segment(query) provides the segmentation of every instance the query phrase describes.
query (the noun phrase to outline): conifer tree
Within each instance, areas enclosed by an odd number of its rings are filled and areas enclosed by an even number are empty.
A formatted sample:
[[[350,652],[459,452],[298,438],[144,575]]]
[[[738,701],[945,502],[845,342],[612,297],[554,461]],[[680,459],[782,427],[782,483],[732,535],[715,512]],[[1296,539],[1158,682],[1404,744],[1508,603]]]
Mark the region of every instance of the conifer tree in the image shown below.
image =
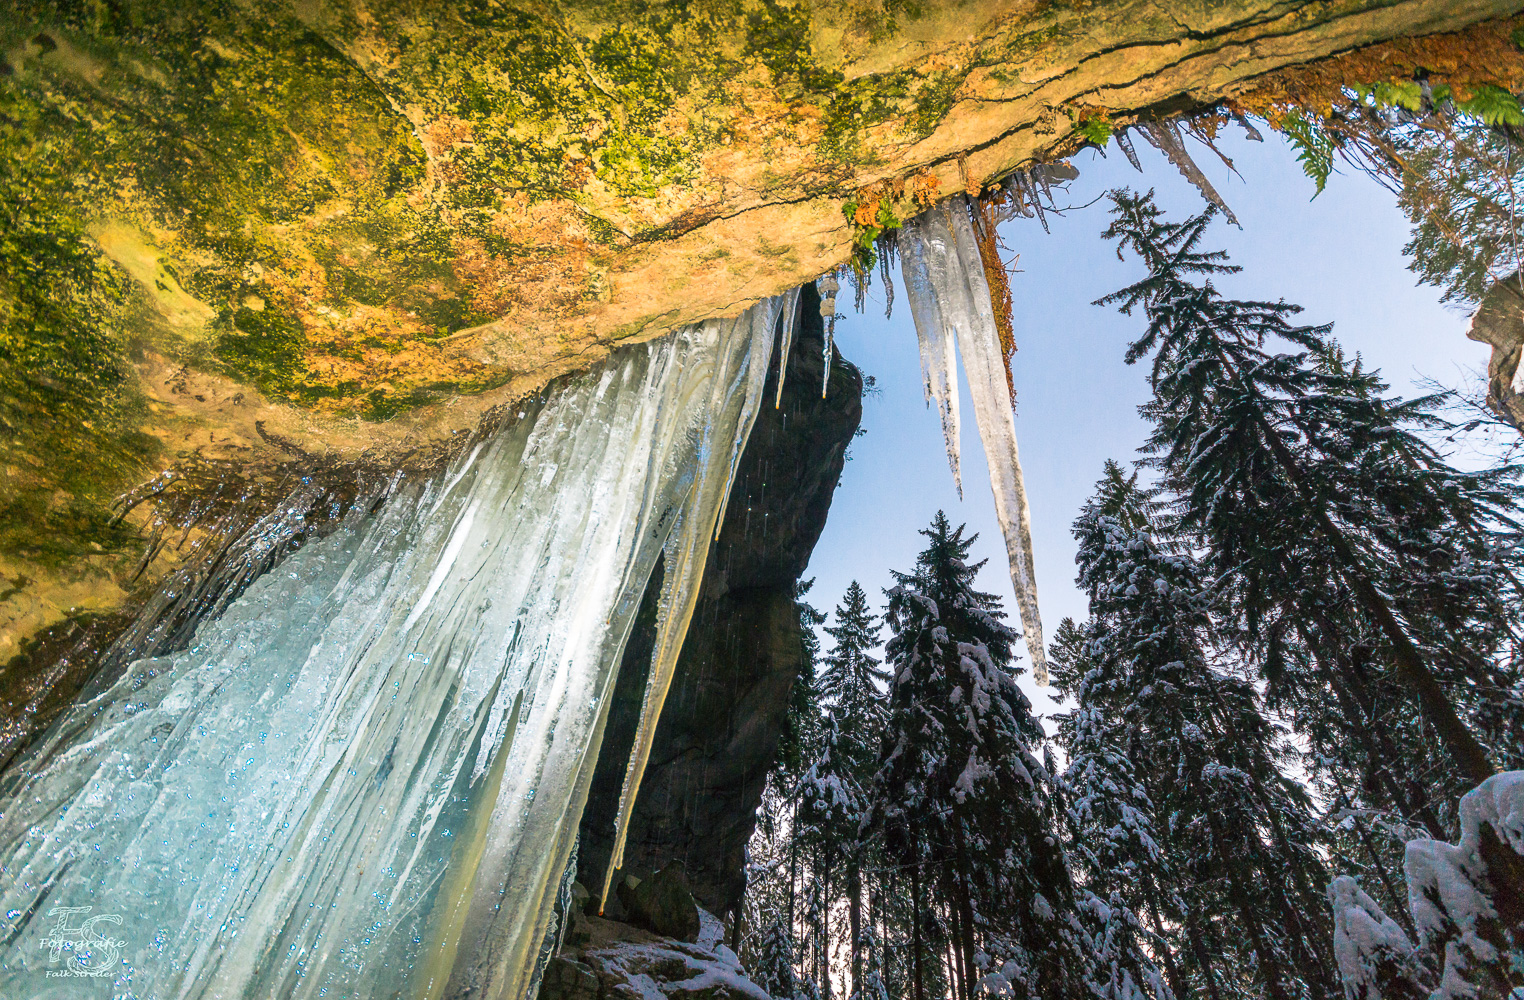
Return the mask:
[[[1191,555],[1162,548],[1147,531],[1134,480],[1122,480],[1110,466],[1099,490],[1075,524],[1081,585],[1089,595],[1092,613],[1075,717],[1067,731],[1073,757],[1064,781],[1070,790],[1070,814],[1089,874],[1126,909],[1149,916],[1156,948],[1175,990],[1184,990],[1181,965],[1188,967],[1211,998],[1234,992],[1239,970],[1221,959],[1226,954],[1252,955],[1251,977],[1271,1000],[1289,1000],[1308,988],[1326,993],[1337,990],[1320,896],[1327,881],[1306,792],[1285,774],[1294,759],[1286,740],[1262,714],[1253,686],[1212,666],[1210,600]]]
[[[831,652],[826,655],[820,680],[823,694],[834,703],[850,702],[858,692],[872,689],[874,685],[888,681],[888,673],[870,651],[879,645],[880,637],[876,616],[869,609],[866,593],[857,581],[853,580],[835,610],[837,626],[825,626],[825,631],[835,639]]]
[[[1519,279],[1524,266],[1518,198],[1524,187],[1524,162],[1517,129],[1500,127],[1471,116],[1457,115],[1445,108],[1422,122],[1388,133],[1402,186],[1399,204],[1415,227],[1404,252],[1412,258],[1411,267],[1422,279],[1443,289],[1442,301],[1479,302],[1493,281]]]
[[[818,680],[821,694],[829,703],[833,729],[831,753],[837,777],[858,792],[869,786],[876,767],[881,736],[886,719],[885,692],[889,674],[869,651],[880,645],[879,628],[862,588],[854,579],[835,611],[837,625],[824,628],[834,641]],[[841,860],[848,911],[853,990],[861,993],[864,973],[861,943],[864,886],[862,872],[868,847],[858,828],[841,825],[833,854]]]
[[[1299,308],[1285,303],[1227,300],[1211,285],[1211,276],[1235,271],[1222,253],[1198,250],[1212,211],[1177,224],[1166,222],[1148,194],[1114,193],[1114,220],[1105,235],[1137,253],[1149,270],[1146,278],[1101,300],[1129,313],[1141,305],[1149,328],[1128,350],[1129,363],[1151,354],[1154,400],[1143,409],[1155,425],[1147,449],[1178,501],[1175,511],[1182,534],[1200,541],[1248,640],[1273,661],[1277,644],[1293,639],[1314,654],[1323,683],[1336,686],[1350,726],[1370,727],[1372,719],[1358,712],[1356,687],[1339,664],[1357,642],[1372,641],[1444,747],[1460,781],[1479,781],[1495,771],[1497,759],[1519,745],[1521,701],[1491,666],[1498,646],[1516,634],[1518,601],[1477,603],[1478,584],[1505,595],[1517,592],[1502,560],[1497,525],[1510,520],[1514,498],[1498,476],[1460,473],[1446,465],[1410,428],[1429,417],[1423,406],[1388,401],[1375,378],[1342,365],[1324,327],[1293,326],[1288,320]],[[1284,344],[1290,353],[1270,353],[1267,340]]]
[[[824,658],[819,680],[820,695],[829,705],[848,742],[845,749],[862,768],[861,777],[865,776],[876,760],[878,747],[875,737],[886,719],[885,695],[890,674],[871,653],[881,643],[877,618],[869,608],[866,594],[856,580],[850,583],[842,602],[835,609],[837,625],[824,627],[835,643]]]
[[[973,587],[981,563],[966,562],[973,539],[938,513],[924,535],[929,541],[911,573],[896,573],[885,616],[892,634],[885,651],[893,674],[885,758],[877,777],[877,817],[893,857],[933,885],[948,902],[955,996],[971,999],[982,979],[996,981],[1019,996],[1071,997],[1083,989],[1083,937],[1073,910],[1073,889],[1051,819],[1053,781],[1032,751],[1043,735],[1013,677],[1015,631],[1004,624],[998,599]]]
[[[822,732],[822,715],[820,682],[817,677],[817,665],[820,659],[819,640],[814,629],[825,622],[827,617],[804,599],[815,583],[813,579],[797,582],[795,589],[795,604],[800,624],[801,662],[790,690],[789,707],[779,739],[777,766],[790,786],[796,781],[816,752]]]
[[[800,985],[794,967],[794,941],[791,929],[787,926],[783,915],[775,911],[766,925],[757,949],[757,958],[752,962],[751,972],[753,981],[775,1000],[793,1000],[801,995]]]

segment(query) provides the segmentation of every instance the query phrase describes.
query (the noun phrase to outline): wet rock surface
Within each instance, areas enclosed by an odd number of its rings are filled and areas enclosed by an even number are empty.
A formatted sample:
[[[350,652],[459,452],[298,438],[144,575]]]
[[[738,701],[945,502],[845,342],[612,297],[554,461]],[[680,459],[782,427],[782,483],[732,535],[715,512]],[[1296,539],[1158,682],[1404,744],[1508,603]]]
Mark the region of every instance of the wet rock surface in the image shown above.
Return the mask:
[[[117,517],[114,499],[164,473],[216,462],[247,472],[330,461],[422,470],[490,414],[629,343],[661,335],[679,324],[729,314],[843,264],[863,233],[958,191],[976,191],[1024,164],[1061,160],[1083,144],[1082,115],[1097,110],[1117,124],[1253,94],[1274,74],[1366,52],[1365,69],[1342,66],[1337,84],[1436,71],[1448,82],[1524,86],[1524,54],[1509,40],[1523,21],[1505,0],[1241,0],[1185,11],[1142,0],[1105,5],[975,0],[728,5],[484,3],[334,0],[256,7],[187,0],[124,0],[99,17],[43,0],[17,0],[0,23],[0,135],[0,201],[27,206],[0,252],[0,328],[0,590],[0,660],[60,621],[121,611],[172,567],[136,564],[154,535],[150,516]],[[1465,29],[1471,59],[1404,49],[1409,38]]]

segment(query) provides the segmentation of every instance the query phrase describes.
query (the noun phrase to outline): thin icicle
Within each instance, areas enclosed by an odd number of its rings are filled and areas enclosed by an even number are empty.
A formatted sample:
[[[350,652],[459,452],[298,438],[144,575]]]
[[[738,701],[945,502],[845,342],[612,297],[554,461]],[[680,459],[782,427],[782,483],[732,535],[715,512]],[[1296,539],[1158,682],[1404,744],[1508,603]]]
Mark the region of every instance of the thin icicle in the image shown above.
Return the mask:
[[[711,399],[702,411],[708,420],[684,432],[697,437],[696,458],[690,462],[691,487],[679,507],[664,549],[664,575],[649,678],[616,818],[614,844],[600,898],[606,902],[614,870],[622,866],[629,821],[654,740],[655,732],[697,599],[711,543],[728,494],[731,476],[748,439],[762,393],[780,300],[771,299],[731,322],[735,330],[727,338],[732,356],[720,358],[734,378],[711,380]]]
[[[797,310],[798,288],[788,293],[789,303],[784,308],[781,320],[781,327],[778,335],[779,345],[779,372],[775,403],[775,409],[780,408],[789,360],[795,326],[797,321]]]
[[[1231,223],[1242,228],[1237,218],[1194,161],[1185,147],[1177,121],[1140,122],[1138,127],[1151,144],[1161,151],[1186,179],[1193,184],[1207,201],[1220,209]]]
[[[833,340],[835,316],[835,297],[839,287],[839,283],[833,274],[827,274],[816,280],[821,299],[820,312],[823,322],[823,377],[821,399],[827,398],[833,349]]]
[[[927,222],[933,212],[905,221],[900,233],[899,242],[902,273],[919,345],[925,399],[929,405],[935,404],[940,418],[949,463],[960,499],[963,494],[961,477],[959,400],[956,366],[955,340],[943,315],[932,272],[934,257],[939,268],[947,252],[944,235],[942,244],[933,245],[936,234]]]
[[[922,215],[911,232],[925,261],[924,280],[912,281],[909,269],[906,274],[913,314],[939,317],[942,326],[954,330],[971,392],[977,424],[987,460],[997,516],[1005,539],[1010,571],[1035,680],[1045,686],[1048,678],[1032,554],[1029,507],[1020,464],[1005,364],[984,267],[964,196],[959,196]],[[912,253],[906,231],[901,232],[901,255],[908,262]]]
[[[781,393],[788,360],[787,347],[791,340],[798,317],[799,288],[795,289],[759,304],[756,322],[770,322],[785,346],[780,358],[778,397],[781,402]],[[750,365],[747,371],[746,405],[741,414],[741,425],[749,430],[756,417],[756,406],[760,403],[768,370],[768,365]],[[742,451],[738,449],[733,452],[714,528],[714,540],[718,539],[723,526],[729,498],[739,467]]]
[[[1115,135],[1118,145],[1131,165],[1140,173],[1144,172],[1135,148],[1126,128],[1117,131]]]

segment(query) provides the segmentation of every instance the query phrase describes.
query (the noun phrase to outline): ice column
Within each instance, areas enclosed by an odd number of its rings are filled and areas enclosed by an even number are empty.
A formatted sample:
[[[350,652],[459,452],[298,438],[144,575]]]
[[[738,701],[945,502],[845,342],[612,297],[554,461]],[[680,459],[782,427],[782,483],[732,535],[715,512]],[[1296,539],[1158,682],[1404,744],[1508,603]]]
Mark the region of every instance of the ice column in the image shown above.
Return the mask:
[[[45,996],[60,975],[99,975],[109,995],[191,998],[525,997],[595,763],[616,666],[655,559],[667,550],[664,650],[679,646],[729,473],[758,406],[781,302],[772,299],[736,320],[709,322],[627,350],[525,407],[514,424],[482,441],[437,480],[402,485],[375,515],[357,511],[339,531],[288,556],[215,619],[202,623],[184,652],[134,663],[119,681],[76,709],[30,757],[0,820],[0,996]]]
[[[937,401],[955,477],[958,469],[956,376],[952,363],[954,336],[961,357],[987,462],[997,515],[1002,529],[1023,630],[1036,681],[1046,686],[1048,680],[1031,547],[1030,513],[1021,470],[1012,409],[991,297],[965,198],[958,195],[905,224],[898,237],[903,271],[920,346],[928,397]]]
[[[657,725],[697,599],[711,540],[716,537],[740,458],[761,401],[767,375],[769,351],[756,363],[736,370],[733,381],[713,383],[710,411],[735,414],[726,422],[713,421],[719,433],[701,430],[696,449],[698,459],[690,464],[691,485],[686,500],[678,510],[665,548],[663,587],[659,602],[654,649],[645,697],[617,813],[613,854],[606,870],[601,899],[607,899],[611,875],[621,864],[628,824],[651,749]],[[797,291],[762,303],[735,322],[749,333],[752,343],[771,345],[774,327],[780,324],[792,334],[797,304]]]

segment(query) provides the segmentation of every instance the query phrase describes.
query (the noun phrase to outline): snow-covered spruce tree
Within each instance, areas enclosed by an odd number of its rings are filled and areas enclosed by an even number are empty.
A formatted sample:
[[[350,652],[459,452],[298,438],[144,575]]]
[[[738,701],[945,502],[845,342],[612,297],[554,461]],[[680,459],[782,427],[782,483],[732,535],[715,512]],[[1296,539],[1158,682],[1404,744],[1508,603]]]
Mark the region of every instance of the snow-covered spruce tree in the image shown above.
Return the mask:
[[[1159,914],[1168,912],[1174,919],[1183,909],[1175,894],[1173,873],[1153,833],[1153,805],[1121,746],[1113,740],[1103,713],[1090,706],[1089,681],[1080,682],[1079,706],[1063,723],[1071,761],[1060,782],[1071,843],[1070,856],[1081,878],[1076,900],[1091,939],[1091,988],[1093,995],[1110,1000],[1160,1000],[1188,996]],[[1162,958],[1168,982],[1166,986],[1151,954]],[[1137,914],[1149,914],[1154,930],[1145,931]]]
[[[1334,952],[1348,1000],[1425,1000],[1430,996],[1433,976],[1422,964],[1421,956],[1407,933],[1349,876],[1340,876],[1331,883],[1328,892],[1334,920]]]
[[[1014,630],[1005,625],[997,597],[974,589],[974,579],[982,564],[966,562],[972,540],[938,513],[924,535],[929,542],[910,573],[896,573],[885,618],[892,635],[885,649],[893,676],[886,753],[876,781],[876,818],[892,858],[911,869],[945,901],[952,942],[955,996],[971,999],[980,983],[1020,997],[1067,998],[1084,994],[1084,936],[1074,909],[1073,888],[1051,818],[1052,779],[1032,751],[1043,735],[1014,679]],[[924,984],[912,993],[917,1000],[924,997]]]
[[[1210,998],[1261,993],[1272,1000],[1334,995],[1339,987],[1327,946],[1329,931],[1321,890],[1327,884],[1307,795],[1285,772],[1296,761],[1284,735],[1263,716],[1253,686],[1212,666],[1210,597],[1190,554],[1163,547],[1148,532],[1135,483],[1111,469],[1075,523],[1081,586],[1089,596],[1091,612],[1075,717],[1065,730],[1073,758],[1064,779],[1087,880],[1151,923],[1152,945],[1175,989],[1184,993],[1187,976]]]
[[[878,739],[887,715],[885,693],[890,673],[870,652],[881,644],[878,620],[869,608],[866,594],[855,580],[850,583],[841,603],[835,609],[836,625],[824,627],[834,641],[831,649],[824,657],[818,683],[821,695],[843,727],[855,760],[868,768],[878,755]]]
[[[1501,661],[1512,658],[1519,625],[1516,539],[1510,536],[1515,492],[1498,474],[1457,474],[1402,431],[1431,423],[1424,404],[1384,401],[1385,385],[1331,345],[1307,358],[1330,383],[1349,419],[1313,428],[1307,466],[1323,483],[1322,493],[1385,563],[1381,584],[1443,687],[1501,766],[1519,766],[1524,734],[1517,671]],[[1323,585],[1322,600],[1279,600],[1264,617],[1266,679],[1284,669],[1285,679],[1271,685],[1271,693],[1311,736],[1312,719],[1321,712],[1338,738],[1313,740],[1330,772],[1339,765],[1364,776],[1368,805],[1384,805],[1441,836],[1440,818],[1471,781],[1447,764],[1420,715],[1403,710],[1402,690],[1390,672],[1377,669],[1386,645],[1380,632],[1358,610],[1357,596],[1330,571],[1310,577]],[[1306,552],[1304,565],[1317,566],[1319,552]]]
[[[849,749],[853,741],[843,734],[839,720],[833,714],[828,716],[823,739],[817,759],[811,763],[798,783],[795,837],[809,850],[826,909],[822,913],[822,937],[826,947],[826,961],[829,966],[829,945],[831,941],[829,907],[843,890],[842,875],[860,872],[864,848],[863,830],[867,823],[869,808],[867,794],[859,782]],[[820,988],[827,997],[831,986],[828,975]],[[853,984],[860,983],[861,971],[859,967]]]
[[[745,926],[765,930],[774,918],[779,920],[797,946],[793,949],[796,979],[801,995],[812,995],[813,940],[808,919],[809,887],[814,880],[812,848],[797,836],[798,785],[808,766],[818,758],[823,739],[824,715],[816,675],[820,654],[816,629],[826,617],[806,601],[814,580],[797,583],[794,598],[800,623],[801,658],[779,740],[777,759],[766,783],[753,837],[748,846],[747,883],[743,904],[746,915]],[[739,952],[749,969],[759,964],[764,933],[746,935]]]
[[[1210,276],[1235,271],[1223,253],[1198,250],[1212,211],[1175,223],[1166,222],[1151,197],[1118,191],[1108,236],[1140,257],[1150,273],[1142,280],[1099,301],[1128,313],[1141,305],[1149,326],[1126,354],[1130,363],[1153,353],[1151,376],[1155,397],[1143,410],[1155,425],[1147,449],[1178,501],[1174,511],[1181,533],[1199,542],[1248,643],[1265,654],[1278,626],[1282,643],[1293,638],[1312,652],[1320,682],[1335,688],[1351,727],[1374,725],[1339,662],[1360,642],[1374,642],[1374,663],[1402,686],[1448,754],[1457,778],[1472,783],[1493,774],[1497,762],[1520,745],[1520,700],[1517,684],[1494,668],[1496,657],[1518,632],[1519,600],[1510,567],[1516,494],[1498,474],[1464,474],[1450,467],[1412,431],[1433,418],[1423,404],[1387,400],[1375,378],[1340,364],[1325,327],[1294,326],[1287,320],[1299,308],[1285,303],[1225,299],[1212,285]],[[1289,353],[1271,353],[1266,342],[1284,345]]]
[[[826,615],[804,600],[814,584],[814,578],[798,582],[795,587],[795,604],[799,616],[802,653],[801,664],[791,687],[789,707],[780,737],[775,770],[776,784],[791,787],[802,774],[817,751],[822,734],[823,711],[821,686],[817,674],[821,658],[818,637],[814,629],[826,621]]]
[[[750,967],[751,979],[775,1000],[793,1000],[803,994],[794,965],[795,959],[795,946],[793,933],[783,913],[774,911],[765,926]]]
[[[1081,880],[1079,902],[1092,938],[1092,991],[1096,996],[1126,1000],[1190,996],[1176,959],[1167,928],[1178,925],[1184,908],[1176,890],[1178,876],[1156,838],[1153,803],[1129,756],[1128,731],[1109,720],[1103,706],[1125,703],[1127,692],[1114,690],[1116,683],[1132,681],[1090,658],[1092,628],[1083,629],[1067,618],[1054,635],[1051,663],[1064,693],[1074,698],[1078,707],[1060,720],[1059,740],[1068,753],[1070,763],[1060,779],[1072,861]],[[1089,509],[1092,514],[1109,516],[1119,524],[1139,530],[1147,525],[1152,503],[1138,487],[1136,474],[1127,477],[1115,462],[1107,461],[1103,480]],[[1163,982],[1156,958],[1163,964]]]
[[[828,703],[833,729],[830,749],[836,774],[858,791],[870,786],[887,717],[885,691],[889,678],[888,672],[870,652],[880,644],[879,627],[862,587],[853,580],[835,611],[837,624],[824,629],[834,640],[830,652],[825,655],[819,681],[821,695]],[[869,846],[858,830],[840,826],[832,854],[840,863],[843,887],[848,905],[848,919],[853,991],[861,993],[864,973],[861,943],[863,931],[863,872]]]

